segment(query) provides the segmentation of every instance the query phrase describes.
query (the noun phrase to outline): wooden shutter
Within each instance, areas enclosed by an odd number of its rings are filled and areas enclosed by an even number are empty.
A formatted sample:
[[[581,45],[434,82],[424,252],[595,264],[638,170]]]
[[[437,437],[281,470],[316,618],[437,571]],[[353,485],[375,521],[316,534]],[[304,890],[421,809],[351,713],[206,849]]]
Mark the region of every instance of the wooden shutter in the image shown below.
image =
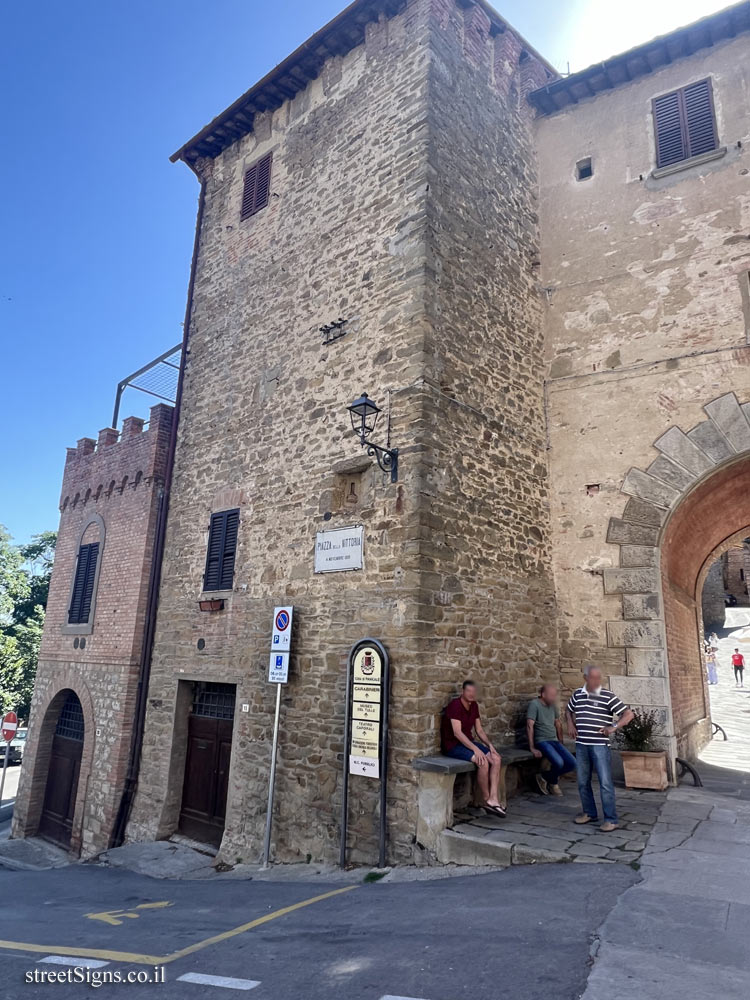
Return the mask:
[[[270,153],[249,167],[245,174],[241,210],[241,219],[243,220],[256,213],[266,206],[269,200],[272,155]]]
[[[80,546],[79,551],[68,619],[68,624],[84,624],[88,623],[93,596],[99,545],[98,542]]]
[[[654,99],[653,107],[658,167],[666,166],[716,149],[718,145],[710,81],[704,80]]]
[[[203,590],[208,591],[231,589],[233,582],[234,567],[237,543],[239,518],[239,509],[212,514],[211,519]]]
[[[704,80],[684,88],[683,95],[687,132],[688,156],[696,156],[716,149],[718,144],[715,124],[715,120],[711,89],[709,81]]]
[[[219,589],[231,589],[233,582],[234,568],[237,544],[239,517],[239,510],[227,512],[225,533]]]

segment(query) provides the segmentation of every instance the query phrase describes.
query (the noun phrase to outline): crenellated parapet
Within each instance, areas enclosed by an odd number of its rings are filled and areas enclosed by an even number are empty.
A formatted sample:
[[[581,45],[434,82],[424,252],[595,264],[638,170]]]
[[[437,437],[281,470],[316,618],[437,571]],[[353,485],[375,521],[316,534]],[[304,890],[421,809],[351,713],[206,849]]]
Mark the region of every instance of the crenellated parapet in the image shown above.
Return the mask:
[[[133,416],[124,419],[121,432],[109,427],[100,430],[97,439],[86,437],[79,439],[75,448],[68,448],[61,492],[60,508],[62,512],[81,503],[102,500],[142,485],[149,486],[155,482],[162,482],[165,476],[174,408],[163,403],[151,407],[147,428],[145,419]]]

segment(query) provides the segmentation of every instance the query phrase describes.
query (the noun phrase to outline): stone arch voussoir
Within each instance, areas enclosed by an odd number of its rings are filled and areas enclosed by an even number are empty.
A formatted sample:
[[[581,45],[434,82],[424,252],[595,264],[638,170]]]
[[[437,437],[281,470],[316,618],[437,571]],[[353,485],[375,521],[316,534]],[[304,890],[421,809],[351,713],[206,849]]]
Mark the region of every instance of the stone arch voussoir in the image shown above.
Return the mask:
[[[674,425],[658,438],[653,445],[658,454],[646,469],[631,468],[623,480],[622,491],[628,498],[621,517],[609,519],[607,542],[619,545],[619,565],[604,570],[604,593],[622,597],[622,619],[607,622],[607,646],[625,650],[626,675],[610,678],[613,689],[631,705],[661,710],[665,745],[674,757],[676,744],[672,723],[659,559],[659,543],[662,529],[671,513],[688,493],[713,470],[750,451],[750,403],[739,404],[734,392],[728,392],[703,406],[708,418],[686,431]]]

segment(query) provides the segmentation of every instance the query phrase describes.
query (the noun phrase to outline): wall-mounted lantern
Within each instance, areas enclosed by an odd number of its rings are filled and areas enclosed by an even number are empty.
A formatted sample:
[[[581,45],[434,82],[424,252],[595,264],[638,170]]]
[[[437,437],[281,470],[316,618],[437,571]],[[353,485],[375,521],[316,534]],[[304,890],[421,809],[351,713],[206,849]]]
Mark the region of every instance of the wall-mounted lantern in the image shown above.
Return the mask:
[[[363,394],[347,408],[350,413],[353,432],[359,437],[362,447],[367,448],[367,454],[376,457],[379,467],[385,472],[390,473],[391,483],[398,482],[398,449],[384,448],[371,442],[367,439],[374,432],[381,409],[369,398],[367,392]]]

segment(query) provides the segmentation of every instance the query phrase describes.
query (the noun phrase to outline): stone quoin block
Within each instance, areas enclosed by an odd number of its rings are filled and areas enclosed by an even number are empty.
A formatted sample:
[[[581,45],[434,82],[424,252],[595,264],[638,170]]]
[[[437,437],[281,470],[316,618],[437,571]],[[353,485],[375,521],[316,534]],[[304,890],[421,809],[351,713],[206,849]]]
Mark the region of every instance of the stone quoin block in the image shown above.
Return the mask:
[[[658,565],[658,550],[655,546],[643,545],[622,545],[620,551],[620,563],[622,567],[653,567]]]
[[[668,696],[667,686],[664,678],[652,677],[619,676],[611,679],[611,687],[614,693],[630,706],[640,706],[648,708],[659,708],[667,704]]]
[[[666,658],[663,650],[628,647],[626,653],[627,675],[632,676],[660,677],[666,675]]]
[[[622,599],[623,601],[623,617],[626,619],[657,619],[661,617],[661,599],[658,593],[651,594],[624,594]]]
[[[705,405],[704,408],[710,418],[727,440],[735,452],[739,453],[750,450],[750,425],[733,392],[720,397]]]
[[[695,475],[664,455],[661,455],[648,466],[647,472],[681,492],[687,490],[694,483]]]
[[[633,620],[631,621],[610,621],[606,623],[608,645],[618,647],[629,647],[662,648],[664,644],[663,624],[657,620],[645,620],[639,621]]]
[[[653,592],[660,588],[659,574],[655,568],[647,567],[640,568],[605,568],[603,574],[604,590],[606,594],[645,594]]]
[[[706,420],[687,432],[688,438],[692,441],[716,464],[732,457],[735,452],[726,437],[712,421]]]
[[[610,518],[607,533],[607,542],[624,545],[646,545],[655,546],[658,539],[658,528],[647,524],[635,523],[618,518]]]
[[[668,508],[676,502],[680,495],[679,491],[658,479],[639,469],[631,469],[627,474],[622,486],[622,492],[653,503],[658,506]]]
[[[695,476],[701,476],[713,467],[713,463],[707,454],[678,427],[673,426],[654,443],[654,447]]]

